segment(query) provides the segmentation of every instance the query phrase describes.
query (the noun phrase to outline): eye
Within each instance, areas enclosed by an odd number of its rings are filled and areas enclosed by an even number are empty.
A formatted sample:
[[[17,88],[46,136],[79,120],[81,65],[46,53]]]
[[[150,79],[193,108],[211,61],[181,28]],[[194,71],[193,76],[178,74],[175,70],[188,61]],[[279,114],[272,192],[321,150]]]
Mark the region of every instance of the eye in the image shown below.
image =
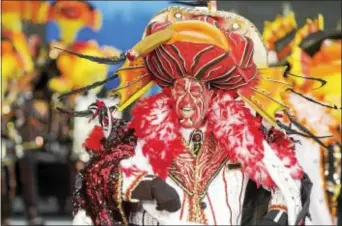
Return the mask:
[[[200,96],[201,94],[201,92],[199,91],[193,91],[192,94],[194,96]]]
[[[175,84],[174,90],[177,95],[181,95],[185,93],[184,87],[178,84],[176,86]]]
[[[231,26],[231,30],[233,31],[237,31],[237,30],[241,29],[241,25],[237,23],[233,23]]]
[[[180,89],[178,90],[176,90],[176,94],[178,95],[182,95],[186,92],[184,90]]]
[[[200,96],[201,94],[201,88],[199,87],[192,87],[191,90],[191,94],[194,96]]]
[[[175,19],[177,20],[181,20],[183,17],[184,16],[180,13],[178,12],[174,14]]]

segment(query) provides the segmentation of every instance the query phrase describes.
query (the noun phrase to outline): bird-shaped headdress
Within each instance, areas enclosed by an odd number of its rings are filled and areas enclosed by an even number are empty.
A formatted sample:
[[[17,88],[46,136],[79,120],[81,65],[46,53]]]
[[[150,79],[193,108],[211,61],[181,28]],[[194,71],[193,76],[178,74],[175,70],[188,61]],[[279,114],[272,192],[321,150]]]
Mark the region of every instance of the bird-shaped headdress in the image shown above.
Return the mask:
[[[119,110],[123,110],[140,97],[154,84],[164,87],[172,86],[175,80],[185,76],[189,76],[206,83],[210,88],[235,92],[271,124],[276,125],[275,113],[282,108],[286,108],[281,99],[281,93],[291,86],[283,77],[286,67],[277,67],[269,68],[267,61],[267,51],[260,34],[255,25],[245,18],[234,13],[217,10],[215,1],[210,1],[207,8],[190,8],[179,6],[173,6],[163,10],[153,17],[146,27],[141,41],[119,57],[106,58],[95,57],[69,52],[83,58],[103,64],[116,64],[123,62],[121,68],[116,71],[116,75],[121,81],[119,87],[113,90],[113,95],[119,95],[120,99]]]

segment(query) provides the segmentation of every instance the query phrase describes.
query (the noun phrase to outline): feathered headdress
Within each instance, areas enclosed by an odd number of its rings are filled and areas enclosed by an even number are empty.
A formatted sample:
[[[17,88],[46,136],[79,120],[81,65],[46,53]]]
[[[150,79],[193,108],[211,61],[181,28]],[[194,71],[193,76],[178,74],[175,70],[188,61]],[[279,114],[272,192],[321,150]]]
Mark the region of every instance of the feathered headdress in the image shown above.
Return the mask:
[[[266,45],[268,49],[277,52],[277,58],[281,61],[285,60],[291,53],[294,48],[299,46],[303,39],[311,34],[324,30],[324,17],[320,14],[314,19],[307,19],[305,23],[302,27],[298,27],[297,24],[294,12],[290,11],[287,15],[282,16],[278,15],[274,21],[265,21],[264,25],[263,38]]]
[[[109,58],[101,58],[69,52],[80,57],[96,62],[106,64],[117,64],[124,61],[122,66],[116,73],[121,82],[118,88],[114,89],[113,94],[120,96],[120,105],[118,110],[123,110],[147,91],[155,83],[163,87],[172,86],[174,80],[181,77],[190,76],[207,83],[210,88],[234,91],[268,121],[272,124],[276,125],[275,112],[285,107],[281,100],[281,93],[291,86],[283,77],[286,67],[267,68],[267,50],[264,45],[260,33],[250,21],[243,17],[233,13],[216,10],[215,2],[210,2],[208,8],[204,9],[173,6],[159,12],[149,23],[146,28],[141,41],[119,57]],[[106,80],[98,83],[103,84]]]

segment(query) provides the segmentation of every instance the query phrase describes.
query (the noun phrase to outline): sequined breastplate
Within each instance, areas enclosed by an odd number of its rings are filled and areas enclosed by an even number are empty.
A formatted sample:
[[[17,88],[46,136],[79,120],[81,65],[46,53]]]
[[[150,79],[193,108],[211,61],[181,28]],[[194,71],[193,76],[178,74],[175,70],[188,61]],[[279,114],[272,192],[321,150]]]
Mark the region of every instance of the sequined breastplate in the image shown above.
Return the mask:
[[[197,156],[185,143],[186,149],[182,154],[177,156],[170,169],[170,177],[187,193],[191,196],[197,194],[202,198],[204,197],[209,186],[212,181],[220,171],[227,161],[228,159],[227,153],[223,151],[217,144],[213,136],[209,135],[199,150]]]

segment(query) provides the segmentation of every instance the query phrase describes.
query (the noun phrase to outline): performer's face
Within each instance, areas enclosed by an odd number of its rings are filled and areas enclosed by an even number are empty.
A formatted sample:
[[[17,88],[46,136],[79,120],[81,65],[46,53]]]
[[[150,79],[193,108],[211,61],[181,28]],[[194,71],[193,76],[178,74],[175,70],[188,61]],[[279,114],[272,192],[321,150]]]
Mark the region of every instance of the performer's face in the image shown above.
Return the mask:
[[[175,109],[180,121],[181,126],[188,128],[195,128],[200,127],[203,123],[204,118],[207,112],[209,103],[212,97],[213,92],[207,89],[204,85],[197,81],[191,78],[181,78],[176,81],[172,90],[172,94],[174,99],[176,103]]]

